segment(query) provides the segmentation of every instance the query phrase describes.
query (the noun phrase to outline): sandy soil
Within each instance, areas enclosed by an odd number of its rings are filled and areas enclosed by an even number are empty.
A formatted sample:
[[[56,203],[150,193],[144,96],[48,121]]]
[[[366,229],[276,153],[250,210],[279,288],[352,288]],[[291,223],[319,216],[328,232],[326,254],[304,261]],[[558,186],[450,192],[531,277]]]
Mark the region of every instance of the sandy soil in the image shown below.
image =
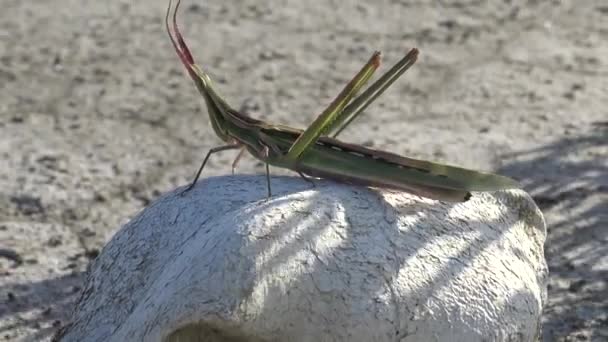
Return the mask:
[[[193,1],[186,1],[182,18],[184,31],[199,62],[207,67],[230,102],[258,118],[300,127],[308,123],[376,49],[383,51],[386,66],[397,60],[410,46],[421,49],[421,59],[405,77],[343,133],[342,139],[409,155],[500,172],[521,180],[546,215],[549,233],[546,248],[551,275],[544,319],[544,341],[605,341],[608,337],[608,46],[608,5],[603,1],[407,1],[403,0],[302,2],[293,0]],[[19,341],[47,339],[67,318],[82,286],[87,265],[120,226],[160,194],[182,184],[191,178],[203,154],[218,142],[209,125],[202,102],[171,49],[162,24],[166,0],[137,1],[3,0],[0,24],[0,339]],[[234,154],[229,152],[212,159],[205,175],[227,174]],[[246,157],[238,170],[243,173],[262,172],[262,165]]]

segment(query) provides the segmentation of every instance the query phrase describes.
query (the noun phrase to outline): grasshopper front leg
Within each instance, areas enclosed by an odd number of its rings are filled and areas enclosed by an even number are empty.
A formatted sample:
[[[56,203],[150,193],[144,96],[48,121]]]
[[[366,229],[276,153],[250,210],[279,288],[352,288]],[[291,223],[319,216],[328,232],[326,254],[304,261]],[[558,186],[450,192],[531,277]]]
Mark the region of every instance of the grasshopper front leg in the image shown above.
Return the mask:
[[[242,147],[243,146],[239,143],[232,143],[234,144],[229,144],[216,147],[209,150],[204,159],[201,165],[198,170],[194,179],[188,187],[181,193],[183,194],[191,190],[195,185],[200,177],[201,174],[208,160],[211,155],[217,152],[233,149],[237,149]]]
[[[232,175],[234,175],[238,164],[244,154],[246,150],[245,146],[243,145],[234,160],[232,164]]]

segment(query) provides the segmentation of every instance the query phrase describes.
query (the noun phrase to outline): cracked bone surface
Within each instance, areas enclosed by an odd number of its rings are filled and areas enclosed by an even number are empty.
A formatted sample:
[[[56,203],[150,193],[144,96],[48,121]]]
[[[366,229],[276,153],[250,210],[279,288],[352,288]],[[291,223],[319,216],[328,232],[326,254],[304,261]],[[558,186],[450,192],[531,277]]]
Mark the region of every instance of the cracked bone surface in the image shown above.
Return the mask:
[[[404,193],[317,181],[316,187],[296,178],[272,177],[273,197],[266,201],[264,176],[239,176],[203,179],[192,191],[180,195],[181,188],[163,196],[136,216],[113,237],[91,267],[82,296],[75,310],[72,323],[63,330],[62,341],[438,341],[534,341],[540,335],[541,315],[546,295],[547,268],[544,257],[545,224],[541,213],[529,196],[521,190],[474,194],[468,202],[456,204],[443,203]]]

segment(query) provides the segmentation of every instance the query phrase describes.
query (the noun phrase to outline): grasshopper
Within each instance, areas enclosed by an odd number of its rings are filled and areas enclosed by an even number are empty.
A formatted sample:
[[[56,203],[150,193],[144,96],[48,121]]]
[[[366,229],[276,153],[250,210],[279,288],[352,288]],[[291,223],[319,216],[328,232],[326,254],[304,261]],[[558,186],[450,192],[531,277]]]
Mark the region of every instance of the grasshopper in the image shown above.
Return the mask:
[[[176,4],[170,21],[172,4],[171,0],[164,20],[173,47],[205,101],[212,127],[217,136],[227,144],[210,149],[206,155],[193,181],[185,192],[193,188],[210,156],[217,152],[234,149],[241,149],[233,164],[233,170],[245,150],[266,165],[266,173],[268,197],[271,196],[269,165],[290,169],[296,172],[306,180],[311,181],[308,176],[326,178],[342,182],[382,188],[402,190],[421,196],[444,201],[461,202],[470,199],[470,191],[492,191],[518,187],[517,181],[504,176],[400,156],[392,153],[343,142],[334,138],[346,127],[395,81],[415,63],[419,51],[413,48],[389,70],[359,95],[354,96],[360,91],[380,65],[380,53],[376,52],[324,111],[304,130],[268,123],[250,117],[233,109],[216,91],[208,74],[197,65],[177,25],[177,16],[180,0]]]

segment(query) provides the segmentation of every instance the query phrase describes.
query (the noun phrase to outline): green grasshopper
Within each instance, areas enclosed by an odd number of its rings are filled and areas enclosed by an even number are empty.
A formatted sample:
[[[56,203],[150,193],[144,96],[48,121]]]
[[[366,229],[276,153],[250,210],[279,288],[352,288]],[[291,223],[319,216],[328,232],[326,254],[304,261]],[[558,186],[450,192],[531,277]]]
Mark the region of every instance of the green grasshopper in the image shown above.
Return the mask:
[[[173,47],[205,101],[213,130],[226,144],[209,150],[193,181],[185,191],[193,188],[210,156],[216,152],[233,149],[241,150],[233,164],[233,170],[245,150],[266,165],[268,198],[271,196],[269,165],[285,168],[295,171],[306,180],[311,181],[307,176],[326,178],[348,183],[401,190],[422,196],[443,201],[460,202],[468,200],[471,196],[470,191],[492,191],[518,187],[517,182],[507,177],[421,160],[414,159],[339,141],[334,138],[361,113],[416,61],[419,51],[413,48],[403,58],[358,96],[356,96],[380,65],[380,53],[376,52],[326,109],[304,131],[285,126],[270,124],[250,117],[235,110],[214,90],[210,77],[196,64],[179,30],[176,19],[180,0],[176,4],[172,17],[173,34],[171,30],[170,19],[172,4],[170,0],[165,22]]]

